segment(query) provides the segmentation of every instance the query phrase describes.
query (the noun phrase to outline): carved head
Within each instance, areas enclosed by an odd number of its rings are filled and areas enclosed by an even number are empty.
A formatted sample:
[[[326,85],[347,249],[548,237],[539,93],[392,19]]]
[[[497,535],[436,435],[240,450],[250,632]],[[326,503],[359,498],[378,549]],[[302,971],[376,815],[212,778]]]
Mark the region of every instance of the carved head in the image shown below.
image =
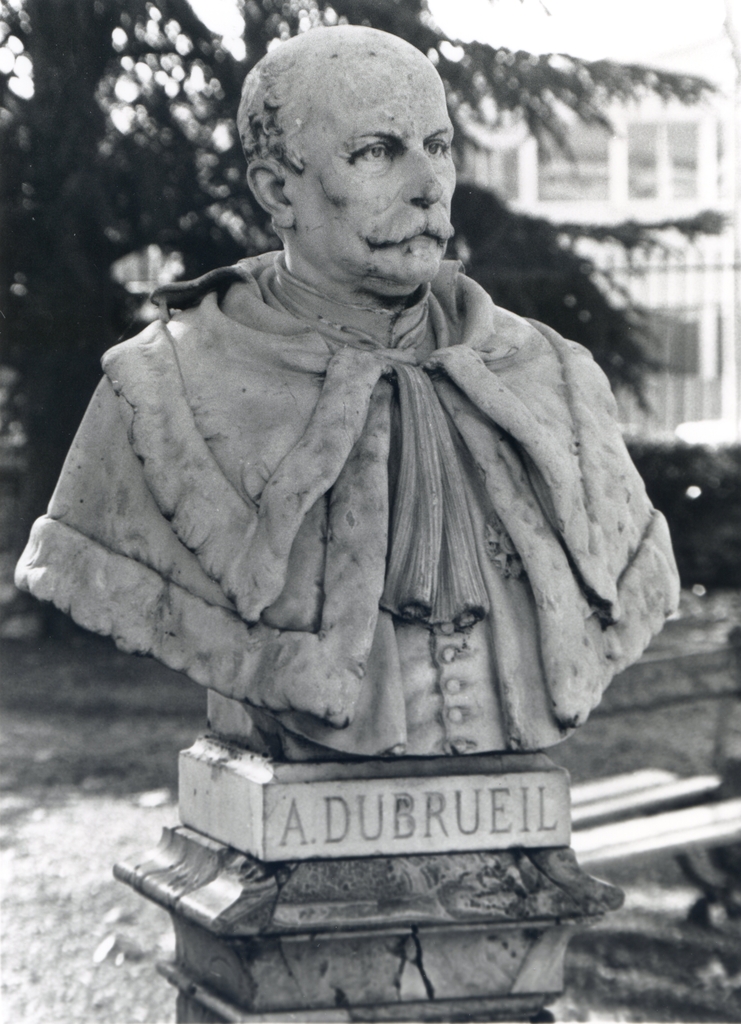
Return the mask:
[[[245,83],[237,122],[248,162],[248,182],[258,202],[271,214],[275,228],[284,243],[289,270],[321,291],[347,302],[394,306],[434,277],[453,231],[448,217],[456,177],[450,149],[453,131],[447,111],[443,84],[430,61],[411,45],[390,34],[363,27],[345,26],[310,31],[275,48],[255,66]]]

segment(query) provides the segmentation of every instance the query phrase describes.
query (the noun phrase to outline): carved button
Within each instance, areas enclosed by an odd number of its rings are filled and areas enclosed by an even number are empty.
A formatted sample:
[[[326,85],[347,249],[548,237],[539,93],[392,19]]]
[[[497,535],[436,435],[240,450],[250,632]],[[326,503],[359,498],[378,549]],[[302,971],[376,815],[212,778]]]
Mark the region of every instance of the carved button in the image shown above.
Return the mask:
[[[456,648],[452,646],[446,646],[440,653],[440,659],[445,663],[449,663],[453,661],[458,653]]]
[[[455,724],[460,724],[463,720],[463,711],[457,707],[453,707],[448,712],[448,717],[451,722]]]
[[[445,687],[447,693],[452,694],[456,694],[460,692],[462,684],[460,680],[456,679],[451,679],[446,682]]]
[[[454,754],[463,754],[470,753],[477,749],[478,745],[476,741],[468,739],[457,740],[451,744],[452,750]]]
[[[455,630],[455,625],[451,622],[441,623],[439,627],[441,633],[445,635],[451,635]]]

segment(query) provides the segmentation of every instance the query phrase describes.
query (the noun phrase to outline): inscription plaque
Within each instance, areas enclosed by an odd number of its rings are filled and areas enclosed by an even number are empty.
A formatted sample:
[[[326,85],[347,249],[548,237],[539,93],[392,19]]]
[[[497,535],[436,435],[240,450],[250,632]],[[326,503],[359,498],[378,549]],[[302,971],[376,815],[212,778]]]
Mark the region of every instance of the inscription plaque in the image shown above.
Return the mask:
[[[514,847],[552,847],[570,844],[569,782],[567,773],[541,755],[483,755],[445,759],[446,774],[441,776],[439,758],[396,758],[391,761],[331,762],[299,765],[277,764],[209,737],[199,737],[194,746],[180,755],[180,816],[184,824],[264,861],[503,849]]]

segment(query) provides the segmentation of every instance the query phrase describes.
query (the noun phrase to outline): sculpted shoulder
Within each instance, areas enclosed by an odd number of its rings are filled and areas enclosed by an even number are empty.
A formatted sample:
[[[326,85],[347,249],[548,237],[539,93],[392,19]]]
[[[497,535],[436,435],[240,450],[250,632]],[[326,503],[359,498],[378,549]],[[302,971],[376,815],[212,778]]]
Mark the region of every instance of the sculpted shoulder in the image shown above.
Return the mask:
[[[105,374],[115,386],[117,370],[123,364],[129,363],[132,359],[136,359],[138,354],[147,347],[158,341],[162,333],[162,326],[161,321],[157,320],[148,325],[137,335],[117,344],[106,351],[101,359],[101,366]]]
[[[160,309],[163,321],[169,319],[170,309],[186,309],[196,305],[210,292],[217,292],[221,298],[233,284],[240,282],[250,282],[261,271],[272,265],[276,252],[271,252],[243,259],[232,265],[214,269],[192,280],[173,282],[159,287],[153,291],[151,299]]]
[[[500,374],[538,359],[553,362],[557,350],[567,358],[572,355],[582,357],[591,363],[597,375],[602,375],[588,350],[577,343],[563,339],[557,332],[536,321],[521,316],[497,305],[482,286],[466,275],[459,261],[450,260],[443,263],[431,286],[431,295],[439,304],[449,326],[449,345],[463,345],[476,351],[490,370]]]
[[[185,281],[176,281],[158,287],[151,293],[151,301],[161,310],[159,319],[145,328],[136,336],[112,347],[104,356],[104,361],[110,356],[115,358],[115,354],[128,352],[151,340],[153,332],[160,323],[170,321],[172,310],[185,310],[198,306],[207,294],[216,293],[217,297],[222,297],[234,283],[254,281],[255,275],[272,264],[275,253],[271,252],[254,257],[243,259],[232,265],[216,268],[196,278]]]
[[[469,324],[462,341],[477,350],[489,369],[507,378],[527,365],[527,373],[545,374],[543,381],[556,390],[562,377],[572,397],[591,401],[611,421],[617,417],[617,409],[608,378],[585,346],[562,336],[554,329],[534,319],[522,317],[497,305],[479,284],[460,274],[457,289],[463,295]]]

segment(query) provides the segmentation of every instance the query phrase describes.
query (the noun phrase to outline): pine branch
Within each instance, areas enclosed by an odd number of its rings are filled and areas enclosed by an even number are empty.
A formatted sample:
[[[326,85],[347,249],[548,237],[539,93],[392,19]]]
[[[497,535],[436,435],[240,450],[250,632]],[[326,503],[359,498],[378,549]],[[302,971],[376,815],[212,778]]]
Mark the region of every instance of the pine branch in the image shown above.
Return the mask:
[[[561,235],[568,236],[572,242],[580,238],[587,238],[600,242],[616,242],[627,250],[667,248],[666,241],[660,237],[660,233],[673,230],[678,232],[690,241],[694,241],[699,235],[720,235],[728,225],[728,217],[717,211],[707,210],[690,217],[640,223],[632,219],[611,225],[597,224],[564,223],[554,225],[554,229]]]

